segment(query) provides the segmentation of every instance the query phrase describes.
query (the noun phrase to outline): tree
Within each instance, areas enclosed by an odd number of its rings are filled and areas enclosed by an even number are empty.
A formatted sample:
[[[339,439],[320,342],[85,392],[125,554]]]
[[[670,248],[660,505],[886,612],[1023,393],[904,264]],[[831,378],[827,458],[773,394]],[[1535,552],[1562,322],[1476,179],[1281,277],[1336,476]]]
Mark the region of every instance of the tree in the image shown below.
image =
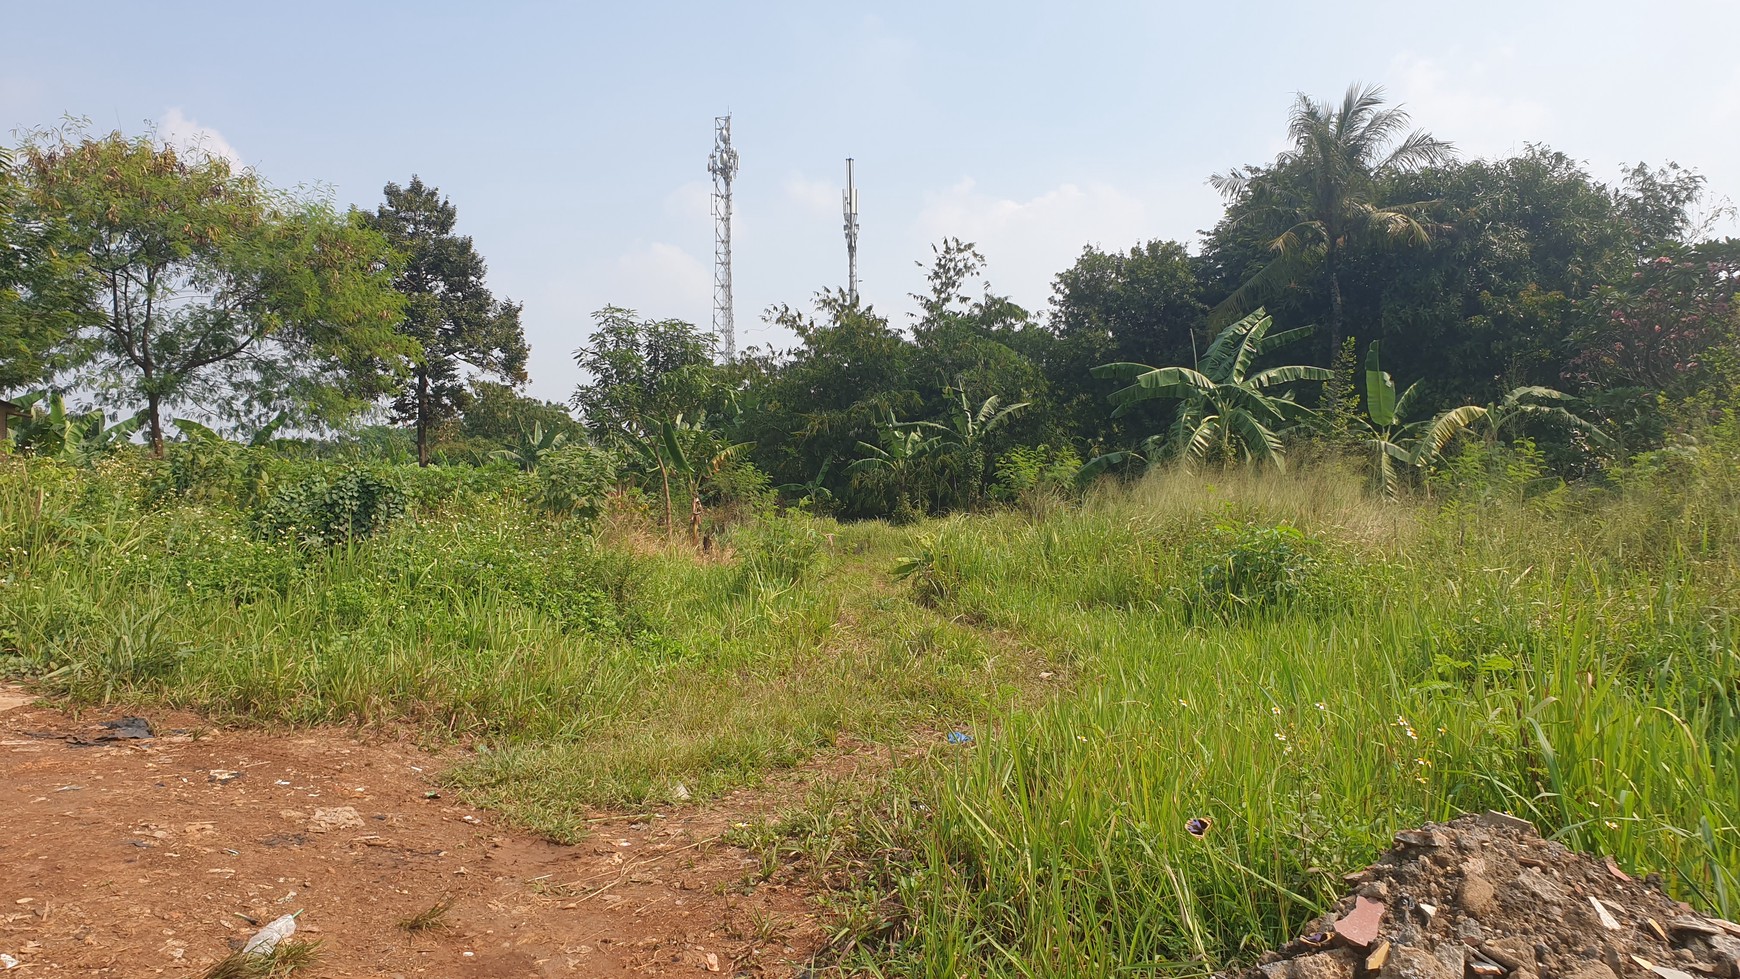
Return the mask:
[[[390,288],[391,251],[382,237],[339,215],[325,201],[301,199],[270,189],[251,171],[235,171],[221,158],[160,144],[152,135],[87,137],[77,126],[28,134],[21,153],[28,189],[23,220],[58,227],[68,254],[76,254],[76,308],[83,318],[72,336],[80,380],[108,402],[143,408],[152,449],[162,455],[164,406],[193,405],[235,422],[256,422],[290,409],[305,421],[338,422],[398,383],[401,366],[417,347],[394,332],[401,304]]]
[[[411,381],[392,403],[396,420],[414,424],[419,465],[428,466],[430,442],[435,425],[463,411],[470,399],[467,383],[475,374],[498,378],[516,386],[525,382],[528,350],[520,320],[521,305],[496,299],[484,283],[486,266],[470,238],[453,234],[458,212],[450,200],[414,176],[407,187],[389,182],[384,189],[385,202],[367,221],[404,255],[404,266],[393,282],[406,301],[400,332],[419,343],[422,351],[411,366]]]
[[[1273,232],[1268,245],[1274,257],[1220,304],[1219,311],[1236,315],[1249,303],[1321,270],[1329,290],[1331,313],[1325,348],[1325,362],[1340,346],[1345,321],[1341,279],[1342,255],[1352,238],[1423,244],[1431,238],[1428,226],[1420,217],[1426,205],[1384,203],[1384,182],[1413,169],[1448,162],[1454,148],[1421,130],[1405,132],[1410,116],[1399,108],[1386,108],[1381,87],[1350,85],[1339,108],[1299,93],[1290,116],[1289,138],[1294,145],[1267,170],[1244,169],[1214,176],[1210,182],[1228,198],[1247,202],[1246,216]]]
[[[574,351],[575,363],[588,375],[570,400],[588,429],[599,439],[642,438],[658,432],[665,421],[686,412],[692,416],[707,407],[719,388],[718,369],[713,365],[714,338],[688,322],[674,319],[642,320],[634,310],[609,305],[593,314],[596,325],[590,345]]]
[[[1140,412],[1114,419],[1090,371],[1095,365],[1121,361],[1167,364],[1194,364],[1200,351],[1197,339],[1207,326],[1195,261],[1178,242],[1149,241],[1121,253],[1086,247],[1072,266],[1055,276],[1048,324],[1054,341],[1032,352],[1041,359],[1052,394],[1054,415],[1067,416],[1071,433],[1090,440],[1115,440],[1132,432],[1151,431],[1162,417],[1156,413]]]
[[[1299,381],[1329,381],[1334,375],[1327,369],[1296,364],[1253,371],[1256,361],[1267,353],[1310,335],[1310,327],[1269,334],[1272,320],[1261,308],[1223,330],[1209,347],[1201,361],[1200,370],[1179,366],[1158,368],[1136,363],[1113,363],[1094,368],[1095,377],[1124,379],[1131,383],[1109,396],[1120,412],[1151,399],[1170,399],[1180,401],[1169,449],[1197,461],[1241,459],[1261,464],[1284,465],[1284,452],[1276,427],[1310,413],[1291,399],[1290,392],[1269,393]],[[1128,451],[1107,454],[1088,463],[1090,474],[1135,454]]]
[[[879,445],[859,440],[857,447],[864,455],[847,466],[843,472],[855,480],[869,484],[878,492],[892,498],[892,504],[888,510],[897,520],[908,520],[920,515],[913,499],[921,485],[922,470],[933,461],[946,442],[942,436],[927,435],[916,426],[899,422],[891,411],[879,429]]]
[[[1028,401],[1004,405],[999,395],[991,395],[976,407],[970,401],[964,384],[958,384],[948,392],[954,394],[955,400],[946,423],[924,421],[912,423],[911,427],[932,430],[940,440],[939,451],[950,459],[965,485],[957,486],[957,495],[965,500],[968,507],[976,509],[983,501],[988,455],[986,447],[988,437],[1014,415],[1029,406]]]
[[[90,322],[89,308],[80,301],[76,271],[78,255],[65,249],[65,224],[49,215],[29,216],[26,185],[17,172],[12,154],[0,146],[0,392],[48,380],[73,352],[65,347],[75,327]]]

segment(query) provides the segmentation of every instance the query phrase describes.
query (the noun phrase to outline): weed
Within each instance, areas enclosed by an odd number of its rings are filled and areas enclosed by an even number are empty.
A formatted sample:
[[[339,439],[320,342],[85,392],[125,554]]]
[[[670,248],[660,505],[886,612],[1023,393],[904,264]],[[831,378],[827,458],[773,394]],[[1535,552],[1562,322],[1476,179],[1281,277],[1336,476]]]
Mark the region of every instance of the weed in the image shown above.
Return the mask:
[[[451,906],[450,901],[443,899],[424,910],[399,921],[398,927],[412,934],[428,931],[444,929],[447,924],[446,918]]]

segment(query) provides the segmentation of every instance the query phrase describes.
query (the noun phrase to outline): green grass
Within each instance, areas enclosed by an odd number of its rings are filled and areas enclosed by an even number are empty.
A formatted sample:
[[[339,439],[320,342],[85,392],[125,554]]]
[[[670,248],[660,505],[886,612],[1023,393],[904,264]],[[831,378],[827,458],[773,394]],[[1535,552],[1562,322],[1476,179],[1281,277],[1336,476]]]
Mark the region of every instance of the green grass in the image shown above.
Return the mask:
[[[1395,506],[1365,496],[1359,476],[1325,464],[1287,475],[1169,473],[1075,506],[1041,506],[895,528],[777,517],[730,532],[726,556],[700,557],[629,526],[592,534],[538,516],[509,492],[463,492],[425,501],[383,537],[325,552],[258,540],[236,506],[191,500],[148,514],[137,501],[141,476],[123,466],[92,474],[10,462],[0,473],[0,664],[71,698],[183,705],[245,723],[410,722],[478,748],[451,778],[475,798],[561,840],[584,834],[585,807],[669,804],[679,784],[702,800],[825,752],[843,734],[905,750],[896,771],[839,787],[737,841],[762,851],[764,874],[796,859],[827,895],[844,965],[893,976],[1201,975],[1293,937],[1400,828],[1470,810],[1505,808],[1576,848],[1614,854],[1628,871],[1661,873],[1670,892],[1728,917],[1740,909],[1740,669],[1734,620],[1740,528],[1740,448],[1714,439],[1702,454],[1636,465],[1610,490],[1543,487],[1524,460],[1484,469],[1469,462],[1429,500]],[[1213,820],[1202,839],[1184,830],[1191,818]],[[959,728],[973,741],[948,745],[937,732]]]

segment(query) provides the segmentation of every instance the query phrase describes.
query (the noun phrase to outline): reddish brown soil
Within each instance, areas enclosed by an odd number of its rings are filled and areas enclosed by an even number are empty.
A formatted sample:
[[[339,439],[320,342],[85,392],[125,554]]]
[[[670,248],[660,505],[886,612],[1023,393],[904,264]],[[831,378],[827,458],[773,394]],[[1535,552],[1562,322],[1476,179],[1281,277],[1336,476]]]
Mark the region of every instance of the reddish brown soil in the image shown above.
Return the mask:
[[[263,922],[300,909],[298,935],[323,942],[312,976],[487,976],[794,975],[825,941],[808,894],[776,884],[750,884],[757,860],[717,839],[733,823],[765,808],[770,797],[745,793],[723,805],[668,811],[655,818],[599,816],[595,835],[577,846],[553,845],[454,800],[433,778],[449,761],[397,739],[330,730],[280,732],[212,730],[190,715],[149,714],[157,737],[78,746],[64,736],[91,740],[119,712],[72,714],[33,706],[17,689],[0,686],[0,947],[30,975],[199,976],[257,929],[241,916]],[[444,929],[411,934],[396,924],[444,899],[452,904]],[[361,824],[320,826],[320,816],[349,807]]]

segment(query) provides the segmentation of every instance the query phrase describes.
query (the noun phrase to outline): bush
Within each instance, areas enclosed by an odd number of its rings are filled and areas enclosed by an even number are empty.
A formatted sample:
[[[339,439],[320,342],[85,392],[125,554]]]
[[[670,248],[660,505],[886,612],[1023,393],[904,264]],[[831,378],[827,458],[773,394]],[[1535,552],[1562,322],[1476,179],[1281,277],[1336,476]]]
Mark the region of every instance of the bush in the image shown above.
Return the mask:
[[[264,536],[291,539],[308,544],[331,544],[366,539],[378,534],[405,514],[407,495],[398,481],[361,467],[347,466],[335,471],[320,469],[298,480],[287,482],[275,488],[254,516],[255,529]]]
[[[1056,450],[1046,443],[1036,446],[1022,446],[1011,449],[997,461],[994,481],[988,493],[993,500],[1015,502],[1039,494],[1063,494],[1073,489],[1077,472],[1081,469],[1082,459],[1069,445]]]
[[[537,472],[539,486],[538,505],[548,512],[574,518],[589,524],[597,518],[605,496],[616,483],[619,462],[611,451],[585,444],[569,444],[546,453],[539,462]]]
[[[1226,620],[1271,610],[1298,610],[1325,607],[1332,603],[1338,591],[1335,572],[1322,543],[1285,522],[1274,526],[1221,524],[1215,527],[1184,600],[1192,614],[1207,614]]]
[[[788,585],[802,580],[820,563],[825,540],[812,519],[794,515],[781,518],[771,518],[743,531],[732,540],[738,552],[740,574],[747,581]]]

